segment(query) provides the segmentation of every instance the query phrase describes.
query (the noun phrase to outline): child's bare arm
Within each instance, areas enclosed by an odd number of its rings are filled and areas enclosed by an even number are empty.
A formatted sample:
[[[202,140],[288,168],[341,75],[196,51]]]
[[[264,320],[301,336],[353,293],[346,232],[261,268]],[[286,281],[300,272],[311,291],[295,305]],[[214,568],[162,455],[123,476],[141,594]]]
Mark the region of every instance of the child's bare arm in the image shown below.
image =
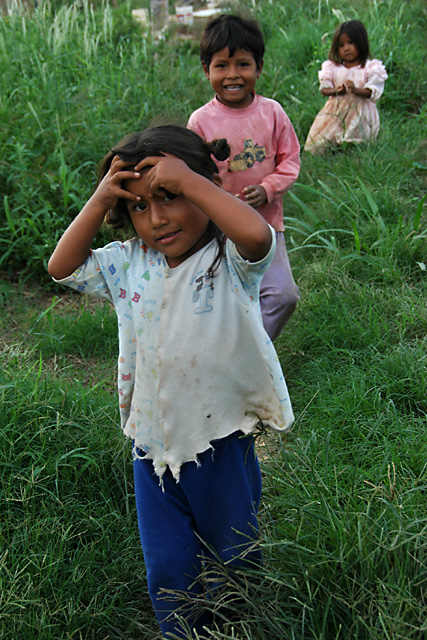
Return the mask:
[[[141,170],[145,167],[152,166],[147,175],[147,185],[153,193],[158,193],[164,190],[184,196],[203,211],[223,232],[230,239],[235,243],[241,255],[246,259],[252,261],[257,261],[261,259],[268,253],[272,243],[271,232],[267,223],[255,209],[233,195],[228,193],[206,178],[192,171],[183,161],[171,156],[164,157],[150,157],[145,159],[136,166],[136,170]]]
[[[345,85],[344,84],[337,87],[325,87],[320,89],[320,93],[324,96],[327,97],[331,96],[342,95],[346,93],[347,89]]]
[[[139,177],[139,173],[123,170],[125,163],[116,157],[112,161],[110,169],[94,193],[60,239],[48,263],[49,274],[56,279],[62,279],[72,274],[78,267],[82,265],[89,256],[92,243],[101,226],[107,211],[115,206],[119,198],[138,200],[140,198],[121,188],[121,182],[126,179]]]
[[[370,98],[372,94],[372,90],[368,88],[359,87],[361,88],[356,87],[353,81],[351,80],[346,80],[344,84],[346,88],[346,90],[358,96],[363,98],[370,99]]]

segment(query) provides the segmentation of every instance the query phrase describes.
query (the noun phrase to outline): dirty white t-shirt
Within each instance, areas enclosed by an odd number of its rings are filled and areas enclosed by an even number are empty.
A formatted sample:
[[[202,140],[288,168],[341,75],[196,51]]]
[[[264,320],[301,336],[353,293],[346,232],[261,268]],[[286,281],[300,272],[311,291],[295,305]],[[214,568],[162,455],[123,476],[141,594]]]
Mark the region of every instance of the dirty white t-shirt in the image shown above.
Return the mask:
[[[161,477],[168,465],[177,481],[181,465],[188,461],[197,461],[197,455],[211,447],[211,442],[240,430],[248,434],[260,420],[278,431],[288,429],[294,419],[284,377],[273,345],[263,327],[258,300],[260,282],[275,253],[275,238],[272,232],[272,246],[267,256],[255,264],[243,259],[232,242],[227,239],[224,257],[212,278],[207,274],[218,250],[216,240],[212,241],[175,268],[169,267],[163,254],[146,247],[140,239],[112,243],[93,251],[87,261],[69,277],[58,281],[80,291],[111,301],[116,308],[119,330],[118,386],[122,428],[127,436],[152,460],[157,474]]]

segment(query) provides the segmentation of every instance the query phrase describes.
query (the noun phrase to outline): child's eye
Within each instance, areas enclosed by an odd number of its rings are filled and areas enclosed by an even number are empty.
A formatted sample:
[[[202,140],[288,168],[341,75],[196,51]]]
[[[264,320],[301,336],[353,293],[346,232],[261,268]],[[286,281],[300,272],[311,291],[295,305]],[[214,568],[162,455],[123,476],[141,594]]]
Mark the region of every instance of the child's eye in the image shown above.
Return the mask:
[[[177,197],[178,197],[177,194],[174,194],[170,192],[165,189],[163,189],[165,195],[163,199],[164,202],[169,202],[173,200]]]
[[[137,213],[143,212],[147,207],[145,203],[139,202],[141,203],[136,203],[133,208],[133,211]]]

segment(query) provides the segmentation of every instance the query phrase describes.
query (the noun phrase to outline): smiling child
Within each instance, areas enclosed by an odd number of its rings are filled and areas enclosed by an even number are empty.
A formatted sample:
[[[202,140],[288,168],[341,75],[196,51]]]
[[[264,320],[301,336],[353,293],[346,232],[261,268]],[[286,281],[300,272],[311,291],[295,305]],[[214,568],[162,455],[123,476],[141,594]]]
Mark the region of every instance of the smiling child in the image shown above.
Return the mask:
[[[256,94],[255,87],[263,68],[264,44],[263,35],[256,21],[233,15],[222,15],[209,22],[201,38],[200,55],[204,72],[215,93],[213,100],[195,111],[189,119],[188,127],[206,139],[226,138],[231,148],[230,159],[217,163],[224,189],[254,207],[275,230],[277,247],[273,262],[267,271],[261,284],[260,301],[264,326],[271,339],[276,339],[295,309],[300,296],[292,275],[283,234],[284,228],[282,202],[282,197],[295,181],[299,173],[299,143],[291,122],[279,103]]]

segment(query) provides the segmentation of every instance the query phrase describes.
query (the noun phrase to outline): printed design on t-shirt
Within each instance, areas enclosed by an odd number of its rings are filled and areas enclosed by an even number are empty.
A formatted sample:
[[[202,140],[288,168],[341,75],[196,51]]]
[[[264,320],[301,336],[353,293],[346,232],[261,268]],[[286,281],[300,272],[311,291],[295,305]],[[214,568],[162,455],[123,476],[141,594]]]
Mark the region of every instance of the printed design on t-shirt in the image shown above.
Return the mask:
[[[203,274],[195,280],[196,288],[193,292],[193,302],[198,303],[198,305],[194,311],[197,314],[213,311],[213,306],[207,301],[214,297],[214,285],[213,278],[207,273]]]
[[[257,162],[262,163],[266,156],[266,151],[265,146],[260,146],[254,142],[252,138],[248,138],[243,141],[243,148],[241,152],[234,156],[234,159],[229,161],[229,171],[243,171],[253,166]]]

